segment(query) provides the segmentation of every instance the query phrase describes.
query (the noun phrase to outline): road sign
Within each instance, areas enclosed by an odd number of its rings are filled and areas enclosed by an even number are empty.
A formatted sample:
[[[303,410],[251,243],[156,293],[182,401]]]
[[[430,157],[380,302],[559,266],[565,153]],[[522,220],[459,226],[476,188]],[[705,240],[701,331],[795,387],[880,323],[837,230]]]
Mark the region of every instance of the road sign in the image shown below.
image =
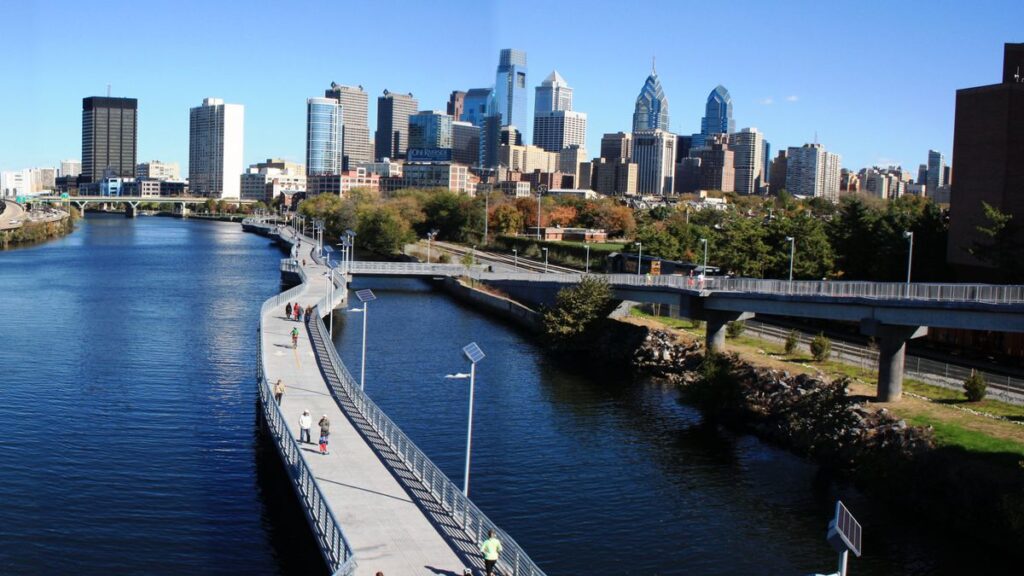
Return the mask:
[[[22,195],[17,195],[15,201],[16,199],[16,203],[21,204],[25,204],[27,200],[27,197]]]
[[[70,195],[67,193],[63,193],[59,196],[62,200],[66,200],[70,198]]]
[[[837,501],[835,518],[831,521],[828,528],[827,539],[836,551],[841,553],[849,550],[859,557],[861,556],[861,541],[862,531],[861,526],[841,501]]]

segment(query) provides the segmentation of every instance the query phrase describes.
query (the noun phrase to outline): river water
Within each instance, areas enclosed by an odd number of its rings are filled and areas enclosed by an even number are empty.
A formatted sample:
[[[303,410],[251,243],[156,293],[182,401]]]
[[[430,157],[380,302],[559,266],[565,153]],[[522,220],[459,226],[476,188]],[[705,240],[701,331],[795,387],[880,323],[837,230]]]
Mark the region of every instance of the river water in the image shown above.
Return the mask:
[[[0,336],[3,373],[0,412],[0,570],[2,574],[74,573],[79,574],[309,574],[323,570],[274,454],[259,437],[255,415],[254,350],[259,304],[277,290],[279,252],[263,238],[242,233],[238,224],[90,215],[71,236],[35,247],[0,253]],[[419,281],[360,280],[378,294],[369,315],[367,391],[440,467],[461,485],[468,399],[467,380],[444,379],[446,373],[469,371],[460,347],[475,340],[487,354],[478,369],[470,496],[551,574],[803,574],[834,571],[836,557],[823,538],[836,496],[844,498],[865,525],[865,557],[850,560],[852,574],[952,574],[970,571],[957,549],[896,521],[854,492],[819,479],[814,465],[748,436],[706,429],[673,390],[650,383],[572,372],[544,353],[531,337],[451,300]],[[336,345],[352,373],[358,373],[361,316],[341,311],[336,316]]]

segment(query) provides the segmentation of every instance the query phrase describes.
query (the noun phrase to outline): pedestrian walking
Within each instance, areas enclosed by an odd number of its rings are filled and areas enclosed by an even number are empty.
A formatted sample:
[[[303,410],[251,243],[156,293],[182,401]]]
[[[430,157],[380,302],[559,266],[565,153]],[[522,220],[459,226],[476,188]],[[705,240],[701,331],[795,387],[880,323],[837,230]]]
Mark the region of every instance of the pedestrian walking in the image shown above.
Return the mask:
[[[285,387],[281,379],[278,379],[274,387],[274,393],[275,399],[277,404],[280,405],[282,400],[283,394],[285,390]]]
[[[303,311],[302,307],[297,305],[296,308],[296,312],[297,320],[302,323],[303,317]]]
[[[308,322],[312,317],[313,307],[314,306],[310,305],[306,307],[306,316]]]
[[[328,454],[328,440],[330,432],[330,422],[326,414],[323,414],[321,418],[318,422],[318,426],[320,427],[320,453],[324,455]]]
[[[310,435],[312,420],[309,410],[304,410],[299,419],[300,431],[300,443],[311,443],[311,435]]]
[[[479,546],[484,559],[486,575],[491,576],[496,573],[495,568],[500,554],[502,550],[502,546],[495,534],[494,530],[489,530],[487,539]]]
[[[291,320],[292,312],[292,305],[289,301],[285,307],[286,318]]]
[[[294,327],[293,328],[291,332],[292,344],[293,349],[297,349],[297,344],[299,333],[298,329]]]

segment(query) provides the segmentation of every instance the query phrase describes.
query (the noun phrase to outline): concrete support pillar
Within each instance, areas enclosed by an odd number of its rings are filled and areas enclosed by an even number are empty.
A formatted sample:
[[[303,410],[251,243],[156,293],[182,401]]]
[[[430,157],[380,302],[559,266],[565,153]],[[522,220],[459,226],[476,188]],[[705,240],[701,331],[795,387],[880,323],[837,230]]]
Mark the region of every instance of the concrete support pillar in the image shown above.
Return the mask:
[[[927,327],[891,325],[883,324],[874,320],[866,320],[861,323],[861,333],[875,337],[878,343],[879,355],[877,394],[876,399],[880,402],[892,402],[899,401],[902,396],[902,388],[906,342],[911,339],[927,335]]]
[[[84,216],[86,202],[83,202],[75,201],[75,204],[78,206],[79,210],[81,216]]]
[[[743,312],[724,312],[707,310],[704,314],[704,318],[706,322],[706,348],[708,352],[719,352],[723,351],[726,337],[726,327],[729,321],[733,321],[746,320],[754,317],[755,313]]]
[[[135,218],[137,215],[137,210],[138,202],[127,201],[125,204],[125,213],[126,217],[131,218]]]
[[[181,202],[180,207],[181,205],[181,214],[183,219],[188,217],[188,208],[186,203],[185,202]]]

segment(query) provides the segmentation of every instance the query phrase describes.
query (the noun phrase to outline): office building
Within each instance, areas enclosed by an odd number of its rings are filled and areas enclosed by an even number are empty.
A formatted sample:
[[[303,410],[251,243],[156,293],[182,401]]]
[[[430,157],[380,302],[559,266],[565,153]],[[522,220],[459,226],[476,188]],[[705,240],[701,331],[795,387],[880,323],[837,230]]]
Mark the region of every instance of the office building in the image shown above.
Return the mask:
[[[465,104],[466,92],[460,91],[453,91],[450,95],[449,100],[446,107],[446,111],[449,116],[452,116],[454,121],[460,121],[463,115]]]
[[[7,198],[12,198],[29,195],[31,191],[31,178],[29,170],[19,170],[17,171],[7,171],[0,173],[0,186],[1,196]]]
[[[755,128],[745,128],[729,137],[728,148],[732,151],[735,173],[735,191],[741,194],[748,195],[759,194],[764,184],[764,144],[763,135]]]
[[[82,134],[82,174],[85,182],[95,182],[103,179],[107,172],[116,177],[134,177],[137,151],[137,100],[133,98],[89,97],[83,99]]]
[[[706,104],[705,114],[701,122],[701,134],[705,141],[714,134],[732,134],[735,130],[733,116],[733,106],[731,97],[727,89],[719,84],[708,96]]]
[[[946,176],[946,166],[944,158],[940,152],[933,150],[929,150],[928,154],[927,177],[926,184],[929,189],[936,190],[940,187],[946,185],[945,174]]]
[[[806,144],[801,147],[789,147],[786,154],[786,171],[785,186],[787,191],[794,196],[809,197],[822,197],[834,202],[838,200],[841,169],[839,155],[828,152],[819,144]]]
[[[453,148],[453,117],[438,111],[421,111],[409,117],[408,137],[409,141],[408,145],[409,149],[434,150],[449,150]]]
[[[771,173],[771,144],[767,141],[763,141],[762,176],[762,189],[760,193],[765,194],[769,192],[771,181],[770,177]]]
[[[305,192],[307,188],[307,182],[306,169],[304,165],[279,159],[268,159],[268,161],[250,165],[246,172],[240,175],[241,200],[256,200],[268,203],[281,194],[288,193]]]
[[[461,121],[468,122],[479,128],[483,127],[487,116],[489,103],[492,99],[492,90],[489,88],[475,88],[469,90],[463,99],[463,109],[461,115],[457,118]]]
[[[244,130],[244,106],[237,104],[227,104],[219,98],[205,98],[201,106],[190,108],[189,169],[189,188],[194,195],[215,198],[240,199],[240,183],[239,176],[244,171],[243,154]]]
[[[533,139],[533,144],[546,150],[556,152],[573,146],[584,147],[586,143],[586,136],[587,114],[580,112],[559,110],[547,112],[539,112],[534,116]]]
[[[380,192],[382,179],[378,174],[370,172],[361,167],[354,170],[344,171],[338,174],[325,174],[306,177],[306,193],[308,198],[323,194],[328,194],[343,197],[347,197],[351,191],[357,188]]]
[[[677,194],[693,193],[700,190],[701,178],[701,157],[682,157],[678,162],[676,166],[675,189]]]
[[[53,168],[33,168],[28,170],[30,183],[29,190],[30,194],[38,194],[44,192],[50,192],[54,190],[56,186],[57,169]]]
[[[573,111],[573,90],[557,71],[553,71],[535,90],[535,114],[559,111]]]
[[[630,133],[618,132],[616,133],[607,133],[602,136],[600,153],[600,157],[611,162],[621,159],[629,161],[632,157],[633,135]]]
[[[559,160],[558,171],[573,178],[573,187],[580,188],[580,165],[586,162],[588,157],[586,149],[579,145],[575,145],[570,147],[564,148],[558,152]]]
[[[656,72],[652,66],[652,72],[647,78],[636,100],[633,118],[633,132],[657,130],[668,131],[670,126],[668,101]]]
[[[375,157],[379,161],[384,158],[399,159],[405,157],[408,145],[409,117],[417,113],[418,109],[418,102],[411,93],[401,94],[384,90],[383,96],[378,97],[377,122],[377,127],[375,135]]]
[[[559,152],[549,152],[535,146],[528,146],[512,144],[501,144],[498,149],[498,164],[512,171],[527,174],[537,171],[543,173],[553,173],[559,171],[561,158]]]
[[[511,49],[501,49],[496,75],[494,93],[494,109],[492,113],[501,115],[501,126],[516,126],[521,132],[530,128],[527,122],[528,101],[527,76],[527,60],[525,51]]]
[[[175,181],[181,181],[181,175],[179,163],[167,163],[156,160],[141,163],[136,166],[135,178],[140,179],[150,179],[160,181],[168,180]]]
[[[736,176],[735,163],[735,154],[729,144],[729,139],[723,134],[713,134],[706,140],[704,146],[693,152],[694,156],[700,159],[700,167],[699,190],[719,190],[725,192],[735,192],[735,180]]]
[[[403,168],[403,173],[401,177],[385,178],[381,179],[380,186],[382,191],[389,192],[409,188],[427,189],[434,188],[445,188],[453,191],[471,193],[475,193],[475,185],[471,179],[467,167],[462,165],[451,163],[406,163]]]
[[[343,171],[344,163],[342,148],[343,136],[344,110],[338,98],[308,98],[307,103],[306,166],[307,175],[337,174]]]
[[[788,151],[784,149],[779,151],[775,159],[772,160],[770,170],[772,177],[771,186],[771,190],[774,195],[778,195],[782,190],[787,190],[787,183]]]
[[[957,90],[952,159],[952,181],[950,189],[950,227],[947,259],[965,281],[1021,281],[994,267],[993,263],[977,259],[967,251],[992,242],[978,231],[976,227],[990,225],[984,214],[983,202],[1012,217],[1014,223],[1024,222],[1024,80],[1024,43],[1004,44],[1004,62],[1002,83]],[[1005,240],[1019,247],[1024,241],[1024,231]],[[929,184],[929,195],[933,192],[941,199],[942,190],[932,190]]]
[[[325,97],[335,99],[341,105],[343,118],[341,136],[341,150],[343,169],[347,170],[349,166],[354,166],[360,163],[372,161],[374,149],[370,140],[368,122],[368,95],[361,86],[350,86],[340,85],[332,82],[331,88],[325,91]]]
[[[82,172],[82,163],[78,160],[63,160],[60,164],[60,172],[59,176],[66,177],[78,177]]]
[[[928,174],[928,164],[920,164],[918,168],[916,183],[923,185],[927,184]]]
[[[462,164],[473,166],[479,164],[480,139],[480,129],[469,122],[452,121],[452,161]]]
[[[589,188],[601,194],[609,196],[632,196],[637,194],[637,188],[638,168],[636,164],[624,158],[613,159],[595,158],[590,164],[591,179]]]
[[[675,153],[676,135],[663,130],[648,130],[633,133],[633,154],[632,159],[638,166],[638,179],[637,192],[642,195],[671,195],[674,191],[675,161]]]

